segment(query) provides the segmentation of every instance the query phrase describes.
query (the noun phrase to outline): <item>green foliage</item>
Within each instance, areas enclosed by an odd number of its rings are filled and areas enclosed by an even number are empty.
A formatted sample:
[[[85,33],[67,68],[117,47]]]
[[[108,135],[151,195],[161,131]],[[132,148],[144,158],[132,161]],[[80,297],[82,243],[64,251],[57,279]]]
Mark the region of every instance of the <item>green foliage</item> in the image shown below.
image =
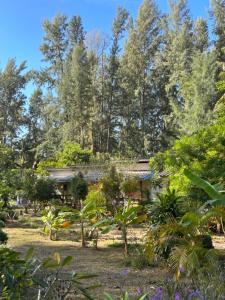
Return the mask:
[[[57,239],[57,234],[58,230],[68,228],[72,225],[71,219],[72,213],[62,208],[58,208],[53,206],[48,206],[50,207],[46,207],[42,212],[42,216],[41,219],[44,224],[44,228],[43,229],[44,233],[49,235],[50,240]]]
[[[89,163],[91,155],[91,151],[90,150],[82,149],[79,144],[71,143],[72,142],[68,142],[64,144],[63,151],[59,153],[57,159],[59,164],[60,164],[63,166],[69,166],[81,163]]]
[[[6,248],[0,248],[0,293],[4,298],[8,300],[21,299],[24,294],[24,289],[31,287],[33,283],[32,276],[33,269],[30,259],[21,259],[20,253],[10,249]]]
[[[121,191],[127,196],[129,196],[129,193],[133,193],[138,191],[140,189],[138,179],[136,178],[127,178],[124,180],[123,181],[121,185]]]
[[[0,139],[2,144],[9,145],[15,145],[19,136],[20,131],[23,125],[25,125],[24,118],[24,111],[25,101],[26,97],[24,93],[24,90],[28,81],[28,75],[25,71],[26,67],[26,61],[22,62],[18,67],[15,59],[9,59],[5,67],[5,69],[0,71],[0,135]]]
[[[104,219],[107,213],[106,208],[106,200],[104,196],[98,186],[97,185],[97,190],[96,188],[90,191],[89,192],[84,202],[84,206],[81,212],[83,215],[88,221],[91,226],[92,226],[90,234],[92,237],[95,249],[99,248],[98,247],[98,241],[100,233],[103,228],[101,227],[99,223],[103,219]],[[94,226],[98,222],[99,226]]]
[[[168,259],[170,266],[176,273],[178,279],[181,275],[181,269],[186,269],[186,276],[190,276],[204,267],[214,264],[217,260],[217,253],[213,248],[208,226],[210,220],[218,218],[224,219],[225,215],[224,206],[224,195],[216,190],[212,185],[207,182],[186,169],[184,173],[193,183],[204,190],[213,200],[207,201],[205,205],[194,211],[188,211],[180,218],[177,216],[172,216],[164,220],[155,227],[151,227],[147,236],[146,251],[147,255],[154,255],[154,253],[161,255]]]
[[[17,193],[24,197],[26,200],[30,200],[33,203],[37,201],[41,203],[47,202],[53,199],[55,194],[55,184],[52,180],[45,177],[39,177],[35,174],[33,170],[29,169],[23,171],[22,177],[20,180],[21,184]]]
[[[45,299],[66,299],[68,294],[80,294],[89,299],[93,299],[89,291],[99,286],[86,284],[86,281],[95,277],[96,275],[84,273],[70,272],[65,272],[67,267],[70,265],[73,259],[70,255],[63,259],[57,252],[42,261],[41,262],[33,257],[33,249],[29,249],[23,259],[21,257],[21,253],[12,250],[8,248],[0,248],[0,293],[3,298],[9,300],[15,300],[26,299],[30,297]]]
[[[175,190],[173,190],[167,189],[167,191],[163,193],[158,193],[157,198],[152,200],[151,203],[147,207],[150,218],[150,220],[151,224],[155,226],[167,223],[167,221],[173,218],[177,218],[181,217],[182,213],[181,208],[182,210],[182,198],[177,195]]]
[[[70,142],[68,142],[64,144],[63,150],[59,152],[53,157],[46,160],[40,161],[37,168],[37,173],[42,175],[46,175],[47,173],[46,168],[57,167],[63,167],[70,166],[81,163],[89,163],[90,161],[91,155],[91,151],[86,149],[82,149],[79,144],[74,143]]]
[[[121,187],[120,187],[122,180],[122,175],[117,172],[115,166],[114,167],[113,165],[109,171],[108,175],[101,179],[102,189],[103,195],[105,196],[106,200],[106,205],[108,210],[112,211],[116,211],[116,208],[122,196],[121,195]]]
[[[122,237],[124,241],[124,251],[125,255],[128,255],[129,253],[128,245],[127,230],[130,225],[144,221],[143,220],[143,216],[137,214],[139,213],[141,209],[141,205],[134,205],[131,200],[129,200],[125,203],[124,203],[123,207],[119,207],[119,208],[113,217],[109,217],[105,219],[101,220],[97,223],[95,225],[96,228],[102,227],[105,228],[102,233],[106,233],[108,232],[116,227],[120,228],[122,233]]]
[[[217,191],[217,189],[208,182],[195,175],[191,172],[189,170],[185,169],[184,172],[185,176],[189,178],[192,182],[200,188],[204,190],[210,197],[212,199],[210,202],[211,204],[216,205],[220,205],[225,206],[225,195],[222,193]]]
[[[1,229],[5,227],[4,219],[4,215],[1,213],[5,210],[3,209],[4,203],[2,202],[0,202],[0,245],[3,244],[5,244],[7,242],[8,238],[7,234]]]
[[[194,172],[201,177],[206,178],[213,184],[218,184],[216,183],[224,184],[225,164],[224,152],[225,148],[225,124],[219,122],[214,125],[202,129],[197,133],[190,137],[185,136],[175,142],[173,147],[165,152],[159,154],[154,158],[150,160],[150,168],[155,169],[159,172],[163,170],[168,174],[169,187],[176,190],[179,195],[186,196],[194,200],[201,200],[206,199],[206,195],[199,189],[193,186],[191,182],[183,173],[184,169],[188,168],[190,170]]]
[[[78,202],[78,201],[83,200],[85,199],[88,193],[88,185],[84,178],[82,173],[77,174],[79,175],[74,176],[74,177],[70,183],[70,188],[73,199]]]

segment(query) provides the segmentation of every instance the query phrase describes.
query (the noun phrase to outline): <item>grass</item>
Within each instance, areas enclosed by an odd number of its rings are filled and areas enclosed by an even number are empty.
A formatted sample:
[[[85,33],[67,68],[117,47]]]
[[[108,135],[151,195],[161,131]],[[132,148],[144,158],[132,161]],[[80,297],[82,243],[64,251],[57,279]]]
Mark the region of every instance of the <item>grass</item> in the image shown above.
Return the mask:
[[[18,251],[25,253],[28,248],[34,246],[34,255],[41,259],[45,258],[55,252],[59,252],[63,258],[70,255],[74,258],[72,263],[68,270],[69,271],[87,272],[99,275],[95,281],[103,286],[95,291],[97,294],[96,299],[105,300],[103,293],[108,292],[115,295],[120,295],[122,290],[127,290],[135,298],[140,287],[143,291],[148,291],[160,285],[167,276],[169,272],[162,264],[146,266],[148,264],[143,258],[141,254],[135,256],[135,248],[142,238],[145,232],[145,228],[132,228],[129,232],[129,242],[134,244],[130,246],[131,257],[125,258],[123,252],[123,244],[121,238],[121,231],[115,230],[106,235],[101,236],[99,242],[99,250],[93,249],[90,240],[88,243],[88,248],[82,249],[80,241],[79,224],[77,224],[71,228],[60,232],[57,241],[51,241],[41,232],[42,224],[39,217],[29,215],[21,216],[19,220],[7,225],[6,231],[9,238],[8,245]],[[219,250],[221,254],[225,253],[225,249],[224,236],[216,236],[213,240],[215,247]],[[124,276],[124,268],[129,269]]]
[[[50,241],[41,231],[41,223],[38,217],[26,216],[21,219],[12,223],[7,226],[6,231],[9,237],[8,245],[14,249],[24,254],[29,247],[34,246],[34,255],[41,259],[45,258],[55,252],[59,252],[62,257],[70,255],[74,258],[72,263],[68,270],[69,271],[75,270],[79,272],[85,272],[99,275],[95,281],[103,286],[95,291],[97,294],[96,299],[105,299],[102,293],[107,292],[117,295],[121,294],[122,290],[128,290],[133,296],[137,295],[138,289],[140,287],[144,290],[149,290],[149,286],[155,287],[157,283],[161,282],[167,274],[166,268],[151,267],[140,270],[133,267],[129,267],[129,271],[126,276],[124,275],[125,261],[121,241],[121,232],[117,230],[101,237],[99,243],[99,250],[94,250],[91,246],[91,242],[88,243],[88,248],[82,249],[78,240],[79,235],[78,226],[76,226],[59,234],[59,240],[55,241]],[[141,235],[142,229],[135,228],[135,235]],[[34,224],[29,227],[29,223]],[[114,245],[120,245],[119,247]]]

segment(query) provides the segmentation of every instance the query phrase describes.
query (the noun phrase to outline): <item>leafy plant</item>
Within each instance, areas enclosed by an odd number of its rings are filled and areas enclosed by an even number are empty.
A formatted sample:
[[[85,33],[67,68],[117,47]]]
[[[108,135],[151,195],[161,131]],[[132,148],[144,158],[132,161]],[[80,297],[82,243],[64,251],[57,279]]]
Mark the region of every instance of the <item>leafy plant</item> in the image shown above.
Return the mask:
[[[42,212],[42,215],[41,219],[44,224],[44,232],[50,236],[48,237],[52,240],[57,238],[57,234],[58,230],[70,227],[73,223],[70,221],[72,213],[62,208],[58,208],[53,206],[48,206],[50,207],[46,207]]]
[[[99,286],[96,284],[85,284],[88,279],[96,278],[96,275],[92,274],[73,272],[65,272],[65,270],[71,263],[73,259],[70,255],[62,259],[59,253],[55,253],[51,256],[41,261],[33,257],[33,250],[31,247],[27,252],[24,259],[21,258],[21,254],[8,248],[0,248],[0,294],[4,299],[11,300],[29,299],[27,298],[32,297],[39,300],[56,299],[64,300],[70,294],[77,294],[78,292],[88,299],[93,299],[89,292],[90,290]]]
[[[89,222],[92,227],[90,234],[93,238],[94,235],[94,246],[96,250],[98,247],[98,242],[99,234],[102,229],[100,226],[98,228],[94,225],[106,217],[106,200],[102,192],[99,188],[99,187],[95,190],[93,190],[89,192],[84,202],[85,206],[84,208],[86,216],[89,221]]]
[[[184,170],[187,169],[199,176],[208,179],[213,184],[225,184],[224,178],[225,170],[225,158],[224,154],[225,140],[225,122],[217,122],[213,125],[203,128],[191,136],[184,136],[175,142],[172,148],[162,153],[157,154],[154,158],[150,159],[150,169],[156,170],[156,175],[163,171],[167,175],[167,182],[170,188],[176,190],[178,194],[194,201],[201,201],[203,202],[207,200],[207,194],[202,189],[195,185],[184,175]]]
[[[24,289],[32,286],[33,284],[32,274],[34,270],[33,266],[33,262],[31,259],[32,249],[28,250],[25,259],[21,259],[20,255],[21,254],[17,252],[8,248],[2,247],[4,248],[0,248],[0,294],[5,298],[3,299],[14,300],[21,299],[24,294]]]
[[[150,218],[150,222],[155,226],[167,223],[167,221],[171,219],[172,218],[176,218],[181,217],[182,213],[181,209],[182,205],[182,199],[181,197],[177,195],[175,190],[171,190],[168,188],[166,192],[157,194],[157,198],[152,200],[150,204],[148,205],[147,206],[148,213]]]
[[[83,207],[83,202],[86,197],[88,193],[88,185],[86,181],[84,179],[82,173],[79,173],[78,175],[73,178],[70,184],[70,188],[72,196],[74,200],[77,204],[80,203],[81,210],[78,212],[77,210],[76,214],[78,217],[80,221],[81,227],[81,235],[82,247],[85,247],[85,237],[84,226],[84,222],[86,215],[86,209],[87,208]]]
[[[117,211],[118,204],[122,198],[121,190],[122,176],[122,175],[117,172],[115,166],[112,166],[109,171],[108,175],[102,178],[101,183],[102,187],[102,191],[106,199],[106,203],[107,209],[113,213]]]
[[[8,239],[7,234],[1,229],[5,227],[4,218],[2,218],[3,214],[2,213],[4,209],[3,210],[4,203],[2,202],[0,202],[0,245],[3,244],[5,244],[6,243]]]
[[[123,205],[125,206],[119,208],[117,213],[112,217],[108,217],[108,218],[102,220],[95,224],[96,227],[104,227],[106,228],[102,231],[105,233],[111,230],[116,228],[116,227],[120,229],[122,233],[122,237],[124,242],[124,249],[125,255],[129,255],[128,242],[127,231],[129,226],[133,224],[141,222],[145,219],[145,215],[138,215],[138,212],[140,212],[142,207],[139,205],[134,205],[131,200],[129,200]]]

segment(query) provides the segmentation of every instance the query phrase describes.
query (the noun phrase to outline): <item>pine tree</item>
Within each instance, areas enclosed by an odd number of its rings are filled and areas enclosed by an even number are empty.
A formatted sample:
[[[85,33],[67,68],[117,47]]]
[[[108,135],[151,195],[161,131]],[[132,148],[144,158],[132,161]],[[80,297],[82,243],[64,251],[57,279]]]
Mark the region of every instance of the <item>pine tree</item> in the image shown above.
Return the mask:
[[[160,34],[161,28],[159,11],[153,0],[145,0],[139,10],[137,19],[129,33],[128,39],[125,45],[124,54],[122,58],[122,68],[121,72],[122,88],[121,102],[122,116],[122,121],[123,127],[121,133],[121,142],[120,147],[122,152],[131,152],[136,155],[143,156],[149,151],[148,133],[155,130],[152,120],[156,103],[156,99],[155,91],[151,88],[154,65],[156,54],[159,49],[160,43]]]
[[[90,108],[92,104],[89,102],[90,98],[90,79],[89,66],[86,49],[83,43],[76,45],[73,50],[71,57],[71,61],[67,61],[67,68],[65,73],[62,78],[60,90],[60,98],[62,102],[65,116],[64,133],[64,139],[74,142],[79,143],[83,148],[89,146],[90,146]]]
[[[111,153],[113,148],[115,149],[118,142],[117,139],[116,134],[118,130],[119,126],[118,113],[119,115],[119,88],[120,90],[119,83],[119,69],[120,65],[119,61],[120,47],[120,40],[123,36],[124,32],[125,32],[127,27],[128,13],[124,8],[118,7],[117,15],[113,22],[112,31],[113,36],[112,37],[112,45],[110,49],[109,59],[107,71],[108,75],[107,90],[107,95],[105,107],[106,119],[106,147],[105,151]]]
[[[165,86],[170,105],[170,115],[163,117],[165,118],[166,130],[170,135],[176,137],[179,135],[178,118],[181,107],[184,105],[184,100],[180,92],[182,78],[190,75],[191,71],[192,55],[194,50],[193,33],[193,23],[190,17],[190,13],[187,4],[187,0],[170,0],[170,11],[167,20],[167,24],[164,35],[165,45],[163,56],[164,56],[164,65],[168,72],[168,81]]]
[[[26,97],[24,93],[24,89],[28,81],[28,75],[25,71],[26,67],[26,61],[17,66],[15,59],[9,59],[9,60],[5,68],[0,74],[0,135],[2,143],[11,145],[16,142],[16,139],[18,139],[21,132],[21,127],[24,123],[25,103]]]
[[[212,108],[215,104],[215,91],[216,69],[216,57],[214,52],[204,53],[196,52],[193,58],[191,75],[183,78],[181,90],[181,94],[184,99],[184,106],[181,108],[177,117],[179,121],[178,124],[179,124],[181,133],[190,135],[198,131],[202,127],[211,123],[212,121]]]
[[[199,18],[195,21],[194,34],[194,40],[195,48],[201,52],[207,51],[209,43],[208,38],[208,26],[206,20],[202,19],[203,18]]]
[[[214,26],[213,31],[216,36],[215,46],[218,60],[221,64],[220,65],[220,69],[224,68],[225,58],[225,53],[224,49],[225,45],[225,1],[223,0],[211,0],[212,11],[212,15],[214,19]]]
[[[43,39],[43,42],[40,47],[40,50],[44,56],[43,61],[47,62],[49,67],[44,68],[40,75],[41,81],[45,83],[46,82],[51,86],[56,86],[63,72],[63,67],[67,52],[67,48],[69,43],[68,40],[68,21],[65,15],[58,14],[54,17],[52,21],[45,20],[43,24],[43,28],[45,32],[45,35]]]
[[[29,100],[28,113],[27,111],[26,120],[27,133],[26,137],[22,140],[21,147],[23,153],[24,151],[24,159],[27,163],[30,168],[34,164],[36,159],[38,159],[37,154],[37,147],[42,143],[43,135],[43,118],[42,114],[43,108],[43,94],[40,88],[37,88],[32,94]]]

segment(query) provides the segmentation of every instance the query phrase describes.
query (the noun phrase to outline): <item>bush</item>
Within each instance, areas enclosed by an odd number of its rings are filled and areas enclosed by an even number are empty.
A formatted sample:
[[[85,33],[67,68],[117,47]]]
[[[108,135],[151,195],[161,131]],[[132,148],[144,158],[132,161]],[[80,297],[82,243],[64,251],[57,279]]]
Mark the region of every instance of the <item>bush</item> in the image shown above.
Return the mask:
[[[169,174],[168,179],[170,188],[176,190],[179,194],[195,201],[198,200],[203,201],[207,199],[206,193],[200,189],[192,184],[192,183],[183,173],[184,169],[188,169],[194,171],[194,173],[208,180],[213,184],[225,184],[225,158],[224,154],[225,144],[225,123],[219,123],[202,129],[191,137],[185,136],[175,142],[174,146],[169,150],[163,153],[160,153],[150,160],[150,168],[155,169],[158,173],[163,171]]]

